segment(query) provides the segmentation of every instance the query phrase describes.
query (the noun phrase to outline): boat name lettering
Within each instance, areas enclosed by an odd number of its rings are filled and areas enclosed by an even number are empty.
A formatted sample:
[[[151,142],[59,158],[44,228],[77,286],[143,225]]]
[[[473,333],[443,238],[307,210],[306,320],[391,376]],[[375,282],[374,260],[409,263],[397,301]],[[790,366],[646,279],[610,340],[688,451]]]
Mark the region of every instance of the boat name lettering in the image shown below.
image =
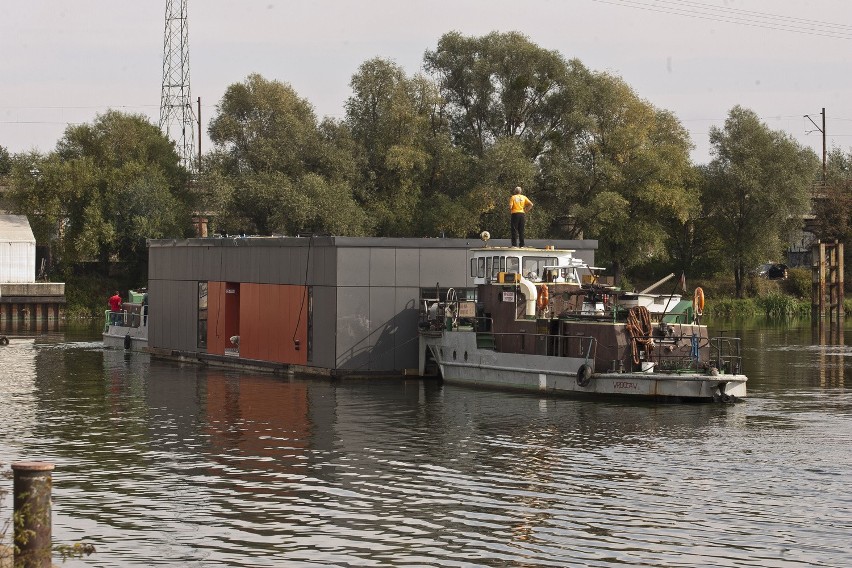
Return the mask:
[[[633,382],[627,381],[615,381],[613,385],[614,389],[631,389],[638,390],[638,384]]]

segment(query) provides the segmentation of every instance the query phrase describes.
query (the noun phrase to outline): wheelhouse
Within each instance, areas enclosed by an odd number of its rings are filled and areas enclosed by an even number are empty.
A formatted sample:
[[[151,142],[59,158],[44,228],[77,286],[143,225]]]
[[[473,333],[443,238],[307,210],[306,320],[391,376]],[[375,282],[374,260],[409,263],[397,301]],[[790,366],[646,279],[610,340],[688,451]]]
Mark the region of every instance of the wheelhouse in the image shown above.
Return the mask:
[[[573,250],[550,248],[546,249],[523,249],[503,247],[472,249],[470,273],[475,285],[491,283],[514,282],[522,277],[533,282],[551,282],[581,284],[578,268],[585,267],[585,263],[573,257]]]

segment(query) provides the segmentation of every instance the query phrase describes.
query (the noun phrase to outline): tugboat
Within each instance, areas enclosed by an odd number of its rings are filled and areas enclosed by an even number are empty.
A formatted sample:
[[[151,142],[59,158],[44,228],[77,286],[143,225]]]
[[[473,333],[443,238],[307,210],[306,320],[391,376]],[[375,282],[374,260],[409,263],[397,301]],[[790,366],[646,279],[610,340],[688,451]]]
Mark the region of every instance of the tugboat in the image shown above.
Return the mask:
[[[666,279],[639,293],[627,293],[600,283],[600,268],[592,267],[573,256],[573,250],[494,247],[472,248],[471,273],[476,292],[461,294],[451,288],[440,297],[422,301],[419,334],[420,375],[438,374],[446,382],[475,386],[583,396],[628,397],[673,401],[706,401],[729,402],[746,397],[746,376],[741,369],[740,338],[725,336],[710,338],[707,326],[700,322],[704,306],[704,292],[698,287],[691,300],[683,300],[680,294],[656,294],[651,291]]]

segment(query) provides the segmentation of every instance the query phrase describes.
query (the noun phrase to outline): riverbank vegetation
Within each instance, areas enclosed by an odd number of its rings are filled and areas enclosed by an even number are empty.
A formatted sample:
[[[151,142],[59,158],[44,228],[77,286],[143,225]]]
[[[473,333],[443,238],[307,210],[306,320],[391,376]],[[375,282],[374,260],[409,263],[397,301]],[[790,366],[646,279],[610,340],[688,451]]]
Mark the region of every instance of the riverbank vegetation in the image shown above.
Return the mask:
[[[145,239],[193,236],[192,215],[203,214],[214,233],[270,235],[326,234],[396,237],[475,237],[487,229],[495,239],[509,237],[507,202],[511,188],[520,185],[537,206],[527,218],[527,238],[597,239],[597,264],[607,266],[617,282],[652,280],[671,271],[719,290],[707,306],[718,311],[798,312],[803,293],[790,283],[769,294],[751,273],[762,262],[779,260],[812,207],[816,214],[815,237],[846,239],[850,231],[852,152],[832,149],[818,200],[812,199],[821,171],[818,156],[783,132],[769,129],[752,110],[734,105],[723,127],[709,129],[713,157],[708,164],[692,164],[690,135],[675,115],[646,100],[620,77],[592,69],[513,32],[471,37],[450,31],[425,53],[422,72],[411,75],[390,59],[376,58],[360,64],[350,79],[351,92],[342,118],[317,117],[311,104],[283,80],[253,74],[227,87],[207,127],[213,145],[192,174],[184,169],[173,144],[144,117],[111,110],[88,124],[69,126],[53,152],[10,155],[0,145],[0,185],[8,186],[0,208],[30,217],[49,279],[66,281],[71,313],[100,312],[110,291],[144,285],[147,272]]]

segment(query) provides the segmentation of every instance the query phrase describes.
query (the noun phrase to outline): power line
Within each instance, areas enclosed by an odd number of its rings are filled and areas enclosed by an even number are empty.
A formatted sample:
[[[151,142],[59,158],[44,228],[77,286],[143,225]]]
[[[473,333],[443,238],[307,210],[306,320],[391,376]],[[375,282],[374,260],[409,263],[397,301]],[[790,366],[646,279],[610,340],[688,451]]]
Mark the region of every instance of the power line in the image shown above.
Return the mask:
[[[637,0],[590,0],[598,3],[669,14],[752,27],[846,40],[852,39],[852,26],[844,25],[760,12],[741,10],[733,8],[708,6],[684,0],[655,0],[653,4]]]

